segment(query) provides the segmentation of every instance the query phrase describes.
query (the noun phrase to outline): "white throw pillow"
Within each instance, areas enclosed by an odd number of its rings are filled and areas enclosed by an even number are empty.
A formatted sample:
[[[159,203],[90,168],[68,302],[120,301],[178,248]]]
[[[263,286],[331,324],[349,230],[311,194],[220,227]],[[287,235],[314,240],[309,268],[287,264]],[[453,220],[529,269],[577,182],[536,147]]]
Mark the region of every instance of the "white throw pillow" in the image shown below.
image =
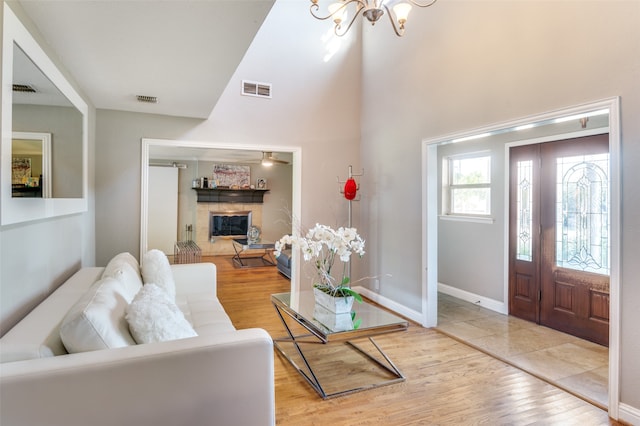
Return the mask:
[[[125,311],[128,304],[126,297],[127,293],[122,282],[111,277],[107,277],[94,284],[70,310],[63,319],[60,329],[60,337],[68,353],[72,353],[129,346],[137,344],[129,332],[129,328],[125,317]]]
[[[105,271],[102,276],[104,278],[109,277],[114,278],[120,281],[124,284],[125,298],[129,304],[142,287],[143,283],[141,277],[129,263],[120,263],[119,265],[113,266],[109,269],[105,268]]]
[[[123,264],[127,264],[131,266],[138,275],[140,275],[140,266],[137,260],[134,256],[127,252],[123,252],[113,257],[109,262],[105,268],[103,273],[103,277],[110,274],[113,269],[117,268]]]
[[[172,271],[167,257],[161,250],[153,249],[144,254],[141,266],[143,282],[146,284],[153,283],[165,290],[170,297],[173,302],[176,294],[175,283]]]
[[[182,312],[162,288],[152,283],[144,284],[142,289],[127,308],[125,317],[129,324],[129,328],[134,339],[138,344],[167,341],[197,336],[197,334]]]

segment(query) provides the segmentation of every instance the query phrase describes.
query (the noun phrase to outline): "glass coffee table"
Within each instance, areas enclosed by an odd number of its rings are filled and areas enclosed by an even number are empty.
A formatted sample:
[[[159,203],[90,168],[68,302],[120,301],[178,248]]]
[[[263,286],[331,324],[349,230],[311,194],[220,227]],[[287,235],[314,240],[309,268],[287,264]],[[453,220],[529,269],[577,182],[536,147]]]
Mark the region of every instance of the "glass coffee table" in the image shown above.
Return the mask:
[[[274,339],[274,346],[297,370],[321,397],[325,399],[386,385],[404,381],[405,377],[373,339],[373,336],[408,330],[408,324],[406,320],[368,303],[355,303],[351,314],[334,314],[315,304],[313,291],[303,291],[296,293],[284,293],[271,295],[271,300],[289,336]]]
[[[243,268],[249,268],[263,266],[275,266],[276,263],[272,253],[275,248],[275,243],[263,240],[252,242],[245,238],[232,239],[235,253],[232,258],[236,267]]]

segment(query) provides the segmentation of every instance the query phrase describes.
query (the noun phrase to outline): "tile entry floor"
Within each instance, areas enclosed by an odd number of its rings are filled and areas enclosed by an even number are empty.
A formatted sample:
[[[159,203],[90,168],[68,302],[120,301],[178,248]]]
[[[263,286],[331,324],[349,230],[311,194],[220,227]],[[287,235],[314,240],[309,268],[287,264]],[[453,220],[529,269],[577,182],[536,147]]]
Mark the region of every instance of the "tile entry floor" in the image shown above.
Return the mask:
[[[438,293],[438,329],[448,335],[464,342],[580,397],[606,410],[608,405],[608,348],[534,323],[498,313],[442,293]]]

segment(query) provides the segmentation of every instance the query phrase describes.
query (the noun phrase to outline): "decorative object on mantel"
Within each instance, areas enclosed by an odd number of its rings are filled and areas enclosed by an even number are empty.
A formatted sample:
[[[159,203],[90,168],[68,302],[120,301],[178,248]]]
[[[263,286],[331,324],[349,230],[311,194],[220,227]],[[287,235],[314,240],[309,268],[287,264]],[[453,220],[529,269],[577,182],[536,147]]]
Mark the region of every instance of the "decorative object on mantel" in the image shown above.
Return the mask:
[[[205,189],[214,189],[218,186],[217,185],[214,179],[205,176],[194,179],[192,182],[192,189],[198,189],[196,188]]]
[[[405,27],[408,17],[413,5],[423,8],[433,5],[437,0],[427,1],[427,3],[423,3],[413,0],[401,0],[395,3],[391,9],[385,4],[387,0],[339,0],[328,5],[328,15],[317,15],[320,8],[317,0],[311,0],[310,12],[313,17],[320,20],[332,19],[334,23],[334,31],[337,36],[344,36],[349,30],[361,13],[373,26],[386,12],[388,16],[394,31],[397,36],[401,37],[404,35]],[[346,26],[341,25],[345,19],[349,19],[348,15],[352,16]]]
[[[317,297],[315,302],[335,313],[350,312],[354,300],[361,302],[362,296],[350,288],[350,278],[347,273],[347,269],[352,253],[357,253],[361,258],[365,253],[364,248],[365,242],[358,234],[356,229],[341,227],[335,230],[326,225],[316,224],[314,228],[310,229],[304,237],[300,236],[286,235],[276,242],[274,254],[276,258],[287,245],[301,249],[305,261],[313,261],[316,270],[318,282],[314,282],[314,292],[317,296],[320,292],[331,297]],[[330,274],[337,256],[344,263],[341,281],[336,284],[336,278]],[[336,297],[340,300],[332,300]],[[331,300],[328,303],[325,299]]]

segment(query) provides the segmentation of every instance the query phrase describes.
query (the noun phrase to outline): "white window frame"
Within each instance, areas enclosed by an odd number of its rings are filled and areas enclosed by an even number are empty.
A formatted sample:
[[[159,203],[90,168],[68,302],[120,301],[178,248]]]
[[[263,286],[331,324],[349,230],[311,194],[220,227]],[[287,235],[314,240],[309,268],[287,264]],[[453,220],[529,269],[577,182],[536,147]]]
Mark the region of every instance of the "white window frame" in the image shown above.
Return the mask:
[[[486,222],[493,223],[492,213],[493,209],[491,198],[492,186],[491,168],[493,159],[490,151],[472,152],[474,153],[456,154],[443,157],[442,172],[442,214],[440,218],[450,220],[473,221],[484,223]],[[488,157],[490,162],[489,167],[489,182],[478,184],[453,184],[452,165],[453,161],[476,158],[482,157]],[[473,214],[457,212],[453,211],[451,192],[455,189],[477,189],[489,189],[489,212],[485,214],[473,213]]]

